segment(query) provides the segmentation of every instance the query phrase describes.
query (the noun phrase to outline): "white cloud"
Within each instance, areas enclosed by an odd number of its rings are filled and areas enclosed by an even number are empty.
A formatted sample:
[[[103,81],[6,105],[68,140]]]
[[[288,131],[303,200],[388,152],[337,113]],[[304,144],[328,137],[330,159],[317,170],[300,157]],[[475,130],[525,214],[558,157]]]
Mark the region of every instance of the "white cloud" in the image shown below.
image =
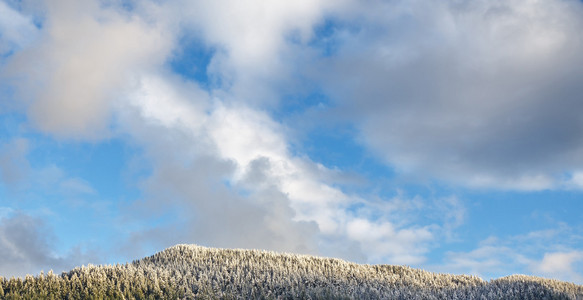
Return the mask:
[[[99,138],[107,133],[111,103],[118,93],[118,89],[123,87],[138,70],[158,65],[163,62],[171,44],[168,37],[154,24],[149,24],[137,17],[127,17],[119,14],[114,10],[101,9],[96,1],[58,1],[47,3],[46,19],[43,25],[42,36],[37,43],[32,44],[12,57],[3,74],[8,78],[20,78],[20,99],[29,103],[29,117],[42,130],[59,136],[81,138]]]
[[[570,179],[566,180],[566,186],[570,188],[581,189],[583,189],[583,172],[581,171],[576,171],[572,173]]]
[[[142,76],[138,84],[131,89],[128,98],[131,105],[138,108],[145,119],[151,122],[156,122],[165,127],[169,128],[178,127],[190,131],[199,131],[208,118],[205,112],[210,105],[210,99],[209,95],[199,89],[196,85],[186,82],[174,77],[167,75],[166,79],[155,76]],[[122,102],[115,108],[120,112],[127,108],[126,103]]]
[[[579,251],[571,251],[573,252],[563,253],[560,252],[556,253],[546,253],[543,259],[537,267],[537,270],[541,272],[548,273],[568,272],[572,272],[572,264],[577,261],[583,260],[583,252]]]
[[[234,160],[240,168],[246,168],[251,161],[263,157],[269,158],[271,162],[277,164],[279,168],[278,173],[283,174],[295,171],[289,169],[294,167],[288,164],[287,146],[285,141],[282,136],[276,133],[278,125],[269,118],[266,114],[258,112],[243,106],[239,107],[226,107],[219,103],[211,115],[211,122],[208,126],[209,134],[216,143],[219,153],[223,157]]]
[[[578,283],[583,283],[583,274],[579,271],[581,266],[583,266],[583,251],[570,251],[568,252],[557,252],[545,253],[543,258],[541,261],[533,262],[531,267],[534,272],[543,276],[547,276],[555,279],[572,281]]]

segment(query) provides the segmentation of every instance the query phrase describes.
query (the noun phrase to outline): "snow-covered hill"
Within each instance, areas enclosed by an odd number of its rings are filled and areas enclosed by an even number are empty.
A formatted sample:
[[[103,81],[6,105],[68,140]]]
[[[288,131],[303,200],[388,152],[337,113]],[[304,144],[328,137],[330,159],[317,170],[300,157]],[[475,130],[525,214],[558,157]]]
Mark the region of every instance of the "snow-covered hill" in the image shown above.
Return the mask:
[[[583,299],[583,286],[554,280],[518,275],[511,276],[487,282],[475,276],[439,274],[401,266],[356,264],[337,259],[251,250],[214,249],[191,245],[177,245],[151,256],[124,265],[108,266],[89,266],[77,268],[59,275],[43,274],[36,277],[28,276],[24,279],[1,280],[0,296],[6,299],[66,299],[203,299],[208,298],[231,299],[532,299]]]

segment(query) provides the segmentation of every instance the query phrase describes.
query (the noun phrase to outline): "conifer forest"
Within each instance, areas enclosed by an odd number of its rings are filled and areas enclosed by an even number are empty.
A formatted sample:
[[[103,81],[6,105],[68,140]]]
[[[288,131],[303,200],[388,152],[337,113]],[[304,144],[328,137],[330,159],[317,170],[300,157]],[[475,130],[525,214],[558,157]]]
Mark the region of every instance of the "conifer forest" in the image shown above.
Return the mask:
[[[28,275],[24,278],[0,278],[0,298],[5,299],[571,299],[578,300],[583,299],[583,286],[555,280],[521,275],[515,275],[488,281],[475,276],[433,273],[404,266],[355,264],[338,259],[250,250],[215,249],[192,245],[176,245],[152,256],[121,265],[96,266],[92,265],[80,267],[61,274],[42,273],[35,277]]]

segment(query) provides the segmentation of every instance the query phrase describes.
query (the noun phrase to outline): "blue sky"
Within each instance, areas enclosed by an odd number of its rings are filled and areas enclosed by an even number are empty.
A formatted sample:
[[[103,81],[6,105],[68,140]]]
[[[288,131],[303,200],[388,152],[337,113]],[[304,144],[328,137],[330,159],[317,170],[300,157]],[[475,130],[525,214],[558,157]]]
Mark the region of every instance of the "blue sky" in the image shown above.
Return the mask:
[[[487,279],[519,273],[583,283],[583,121],[579,115],[583,105],[583,3],[574,0],[386,1],[329,0],[271,1],[32,1],[0,0],[0,276],[18,276],[52,269],[58,272],[83,264],[106,264],[130,261],[182,242],[217,247],[265,249],[336,257],[361,263],[403,264],[438,272],[475,274]]]

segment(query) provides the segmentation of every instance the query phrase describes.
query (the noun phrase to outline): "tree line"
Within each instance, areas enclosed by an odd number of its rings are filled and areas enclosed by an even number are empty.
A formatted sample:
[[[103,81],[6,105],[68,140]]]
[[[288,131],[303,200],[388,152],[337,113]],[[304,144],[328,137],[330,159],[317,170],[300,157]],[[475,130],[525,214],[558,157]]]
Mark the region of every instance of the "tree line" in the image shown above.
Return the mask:
[[[356,264],[337,259],[251,250],[214,249],[192,245],[176,245],[152,256],[121,265],[96,266],[92,265],[79,267],[59,275],[51,273],[8,279],[0,277],[0,298],[5,299],[572,299],[576,300],[583,299],[583,286],[571,283],[522,275],[514,275],[487,282],[475,276],[443,274],[429,272],[404,266]]]

